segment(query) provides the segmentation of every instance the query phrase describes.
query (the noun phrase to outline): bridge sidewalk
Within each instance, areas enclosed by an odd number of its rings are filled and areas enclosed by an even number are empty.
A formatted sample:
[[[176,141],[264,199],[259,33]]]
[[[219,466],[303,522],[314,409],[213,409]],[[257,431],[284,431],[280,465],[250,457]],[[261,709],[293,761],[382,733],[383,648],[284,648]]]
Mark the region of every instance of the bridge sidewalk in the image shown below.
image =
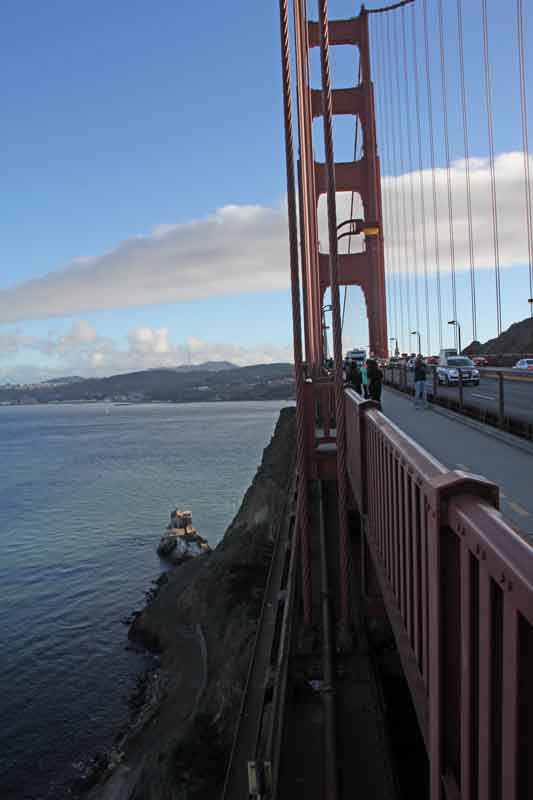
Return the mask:
[[[434,410],[415,409],[412,400],[390,389],[384,389],[382,400],[383,413],[407,434],[450,469],[460,469],[482,475],[498,484],[501,489],[501,509],[503,514],[533,546],[533,494],[532,489],[533,457],[526,452],[477,429],[472,428]]]

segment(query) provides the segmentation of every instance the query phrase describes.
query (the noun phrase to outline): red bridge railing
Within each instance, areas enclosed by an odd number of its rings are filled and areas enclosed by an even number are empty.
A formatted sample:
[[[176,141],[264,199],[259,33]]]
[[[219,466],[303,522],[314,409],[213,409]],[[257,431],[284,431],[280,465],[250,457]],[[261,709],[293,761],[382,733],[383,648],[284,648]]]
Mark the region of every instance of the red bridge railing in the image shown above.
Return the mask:
[[[498,512],[499,489],[481,477],[447,469],[385,417],[374,402],[362,400],[354,391],[346,390],[347,467],[352,490],[363,519],[366,547],[384,598],[430,759],[431,800],[459,798],[466,800],[525,800],[533,796],[533,550]]]

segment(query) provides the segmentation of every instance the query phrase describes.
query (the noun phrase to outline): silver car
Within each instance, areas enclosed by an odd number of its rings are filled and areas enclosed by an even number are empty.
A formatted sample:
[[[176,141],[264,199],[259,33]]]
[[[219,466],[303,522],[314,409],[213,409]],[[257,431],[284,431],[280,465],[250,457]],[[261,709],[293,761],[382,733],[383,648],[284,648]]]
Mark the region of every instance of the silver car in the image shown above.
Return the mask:
[[[513,369],[518,370],[528,370],[533,371],[533,358],[523,358],[514,365]]]
[[[437,376],[439,384],[452,385],[457,385],[459,382],[459,374],[460,372],[463,384],[471,383],[476,386],[479,385],[480,376],[479,372],[473,363],[469,358],[458,356],[453,357],[448,357],[445,365],[437,367]]]

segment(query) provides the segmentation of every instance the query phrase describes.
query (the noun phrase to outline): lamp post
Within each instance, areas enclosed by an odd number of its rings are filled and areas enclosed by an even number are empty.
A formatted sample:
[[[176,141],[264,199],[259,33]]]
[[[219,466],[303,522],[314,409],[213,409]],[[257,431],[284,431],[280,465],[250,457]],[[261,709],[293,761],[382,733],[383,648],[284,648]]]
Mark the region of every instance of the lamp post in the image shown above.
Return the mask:
[[[528,299],[528,303],[530,307],[530,314],[533,318],[533,297],[532,297]]]
[[[420,332],[416,331],[412,331],[411,334],[412,335],[416,335],[418,340],[418,347],[417,354],[421,354],[421,336]]]
[[[460,356],[462,352],[461,339],[461,328],[460,323],[456,320],[451,320],[447,323],[450,325],[453,325],[457,327],[458,333],[459,354]]]
[[[331,311],[332,307],[331,305],[327,305],[322,307],[322,324],[323,346],[323,353],[324,361],[327,361],[328,355],[327,332],[329,328],[325,322],[325,311]]]
[[[395,356],[398,356],[400,352],[399,349],[398,343],[398,339],[396,337],[392,337],[388,340],[391,342],[395,342]]]

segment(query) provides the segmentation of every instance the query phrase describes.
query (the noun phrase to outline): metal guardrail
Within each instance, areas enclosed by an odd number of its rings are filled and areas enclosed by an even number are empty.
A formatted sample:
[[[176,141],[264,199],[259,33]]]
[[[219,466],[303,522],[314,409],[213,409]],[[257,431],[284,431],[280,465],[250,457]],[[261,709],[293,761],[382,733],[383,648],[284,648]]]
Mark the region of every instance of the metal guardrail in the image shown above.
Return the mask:
[[[430,760],[430,800],[460,798],[464,800],[523,800],[533,797],[533,615],[533,551],[498,512],[498,486],[477,476],[447,469],[384,416],[375,405],[347,389],[348,471],[353,493],[362,516],[365,540],[393,629]]]
[[[533,440],[533,422],[521,420],[506,413],[505,388],[505,383],[509,381],[518,383],[533,384],[533,374],[520,374],[507,369],[478,368],[482,377],[494,378],[497,382],[497,390],[494,408],[484,407],[465,402],[464,387],[460,374],[457,389],[457,397],[451,397],[442,393],[438,380],[436,367],[428,366],[431,376],[429,380],[428,400],[469,416],[477,418],[486,423],[528,439]],[[410,379],[412,373],[403,366],[384,367],[384,383],[409,394],[414,394],[414,386]]]

